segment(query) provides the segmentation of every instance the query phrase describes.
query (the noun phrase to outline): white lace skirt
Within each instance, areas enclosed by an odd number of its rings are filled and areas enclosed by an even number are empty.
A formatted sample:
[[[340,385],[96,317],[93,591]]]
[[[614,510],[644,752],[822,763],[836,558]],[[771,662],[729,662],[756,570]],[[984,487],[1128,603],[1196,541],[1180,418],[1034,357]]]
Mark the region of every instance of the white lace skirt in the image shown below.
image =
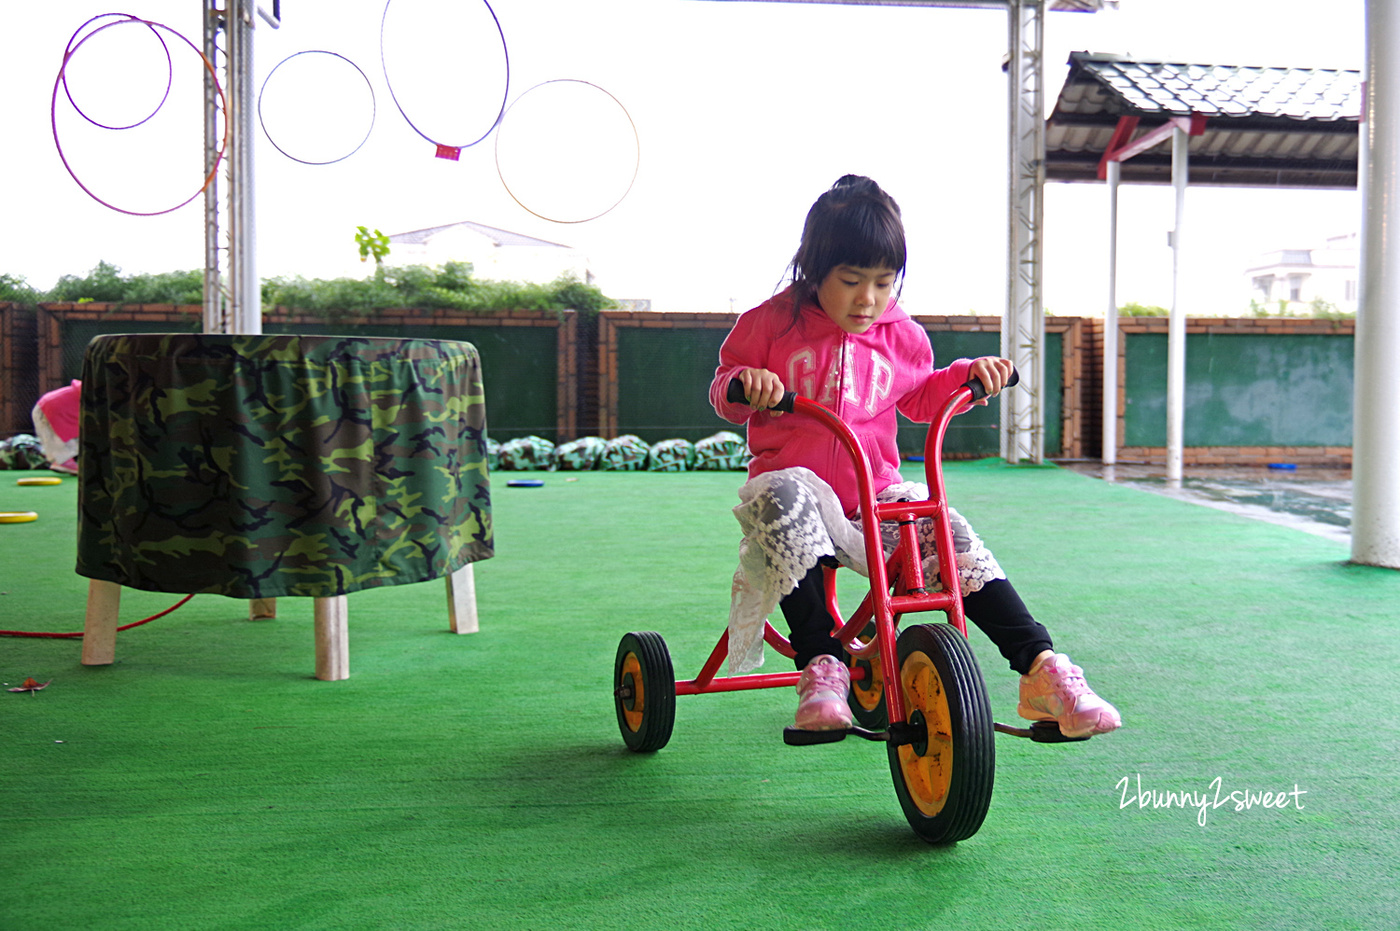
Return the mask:
[[[61,438],[39,406],[37,404],[32,411],[32,418],[36,434],[43,452],[51,465],[63,464],[76,457],[79,447],[79,438],[75,436],[67,440]]]
[[[758,669],[763,663],[763,628],[767,618],[823,556],[834,556],[841,564],[868,576],[861,523],[847,518],[833,489],[813,472],[804,468],[793,468],[760,474],[739,489],[740,505],[733,510],[743,530],[738,567],[734,575],[728,631],[729,667],[731,675],[740,675]],[[986,582],[1006,577],[994,558],[964,518],[949,507],[960,589],[964,596],[981,589]],[[924,517],[917,524],[925,577],[933,590],[940,590],[933,521]],[[906,482],[890,486],[876,495],[879,502],[928,499],[928,487],[922,483]],[[882,542],[887,556],[897,544],[898,525],[887,521],[881,527]]]

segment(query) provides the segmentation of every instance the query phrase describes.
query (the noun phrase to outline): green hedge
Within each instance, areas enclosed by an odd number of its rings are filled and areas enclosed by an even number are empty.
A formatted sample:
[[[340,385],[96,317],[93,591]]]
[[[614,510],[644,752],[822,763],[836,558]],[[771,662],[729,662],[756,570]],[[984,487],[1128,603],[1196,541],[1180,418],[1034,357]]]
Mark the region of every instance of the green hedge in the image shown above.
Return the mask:
[[[544,285],[474,279],[471,263],[449,262],[442,266],[379,267],[367,278],[308,279],[300,277],[266,279],[260,288],[264,307],[282,306],[334,320],[391,308],[457,309],[466,313],[516,309],[594,313],[615,304],[595,287],[566,276]],[[63,275],[50,291],[41,291],[30,286],[24,277],[0,273],[0,299],[30,305],[42,302],[102,302],[118,304],[202,304],[204,273],[197,270],[123,276],[119,267],[101,262],[84,276]]]

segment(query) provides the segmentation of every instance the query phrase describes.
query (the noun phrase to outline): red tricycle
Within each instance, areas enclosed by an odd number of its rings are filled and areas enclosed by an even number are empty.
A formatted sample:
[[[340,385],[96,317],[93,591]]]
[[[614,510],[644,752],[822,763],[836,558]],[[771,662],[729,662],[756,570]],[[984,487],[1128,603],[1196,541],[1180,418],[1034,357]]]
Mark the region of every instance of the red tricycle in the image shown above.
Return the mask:
[[[847,651],[852,685],[849,700],[856,726],[823,732],[785,728],[784,741],[794,746],[833,742],[852,735],[886,743],[896,795],[915,834],[931,843],[951,843],[971,837],[981,826],[990,806],[995,768],[994,731],[1051,743],[1085,738],[1066,738],[1054,722],[1036,722],[1024,729],[994,723],[982,675],[967,641],[962,599],[957,585],[933,592],[926,586],[915,526],[920,517],[934,520],[940,579],[958,579],[942,473],[941,448],[951,418],[986,392],[976,378],[954,391],[927,433],[924,462],[930,497],[927,501],[876,503],[871,469],[856,436],[832,410],[789,392],[776,409],[807,414],[835,433],[855,464],[862,526],[869,573],[869,592],[848,620],[842,621],[836,598],[835,568],[824,569],[828,606],[837,623],[835,634]],[[614,692],[617,720],[628,749],[650,753],[667,745],[674,727],[676,695],[796,686],[800,671],[724,677],[717,674],[728,653],[727,629],[695,678],[677,682],[667,647],[657,632],[631,632],[622,637],[614,664]],[[917,624],[898,630],[903,615],[929,611],[945,612],[947,623]],[[884,554],[878,525],[891,521],[898,523],[898,544],[889,556]],[[795,656],[786,639],[765,621],[764,640],[785,657]],[[730,401],[743,402],[743,386],[736,380],[729,384]]]

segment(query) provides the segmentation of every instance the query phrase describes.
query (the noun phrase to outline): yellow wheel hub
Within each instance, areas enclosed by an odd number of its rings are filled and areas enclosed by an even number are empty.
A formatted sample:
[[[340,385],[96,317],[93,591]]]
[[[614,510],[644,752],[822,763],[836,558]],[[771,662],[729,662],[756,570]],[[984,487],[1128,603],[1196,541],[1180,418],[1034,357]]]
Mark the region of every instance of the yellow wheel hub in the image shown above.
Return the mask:
[[[624,659],[621,675],[622,682],[626,683],[630,679],[632,695],[630,700],[625,700],[623,704],[623,715],[629,729],[634,733],[640,730],[645,709],[645,693],[639,660],[635,653],[628,653]]]
[[[927,745],[922,748],[904,744],[898,748],[899,762],[910,798],[924,815],[931,817],[938,815],[946,802],[951,783],[954,763],[949,706],[941,678],[928,655],[920,650],[907,656],[901,667],[901,680],[906,702],[906,713],[913,719],[919,712],[926,723],[928,734]]]
[[[884,687],[883,672],[879,654],[862,655],[856,662],[861,662],[869,674],[869,678],[852,682],[852,694],[862,709],[873,712],[880,704],[883,698]]]

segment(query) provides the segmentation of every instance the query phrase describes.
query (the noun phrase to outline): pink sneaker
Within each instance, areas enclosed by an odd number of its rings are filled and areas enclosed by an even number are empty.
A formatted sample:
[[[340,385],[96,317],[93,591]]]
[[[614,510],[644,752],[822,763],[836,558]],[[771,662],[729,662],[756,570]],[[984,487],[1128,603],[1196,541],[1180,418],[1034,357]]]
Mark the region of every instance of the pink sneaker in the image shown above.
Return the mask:
[[[795,723],[798,729],[816,731],[849,728],[853,721],[847,698],[850,686],[849,669],[833,655],[820,655],[811,660],[803,671],[797,685],[799,700]]]
[[[1081,668],[1073,664],[1065,654],[1055,654],[1031,674],[1020,677],[1018,714],[1028,720],[1056,721],[1065,737],[1086,737],[1113,731],[1121,726],[1121,715],[1113,706],[1102,699],[1087,685]]]

